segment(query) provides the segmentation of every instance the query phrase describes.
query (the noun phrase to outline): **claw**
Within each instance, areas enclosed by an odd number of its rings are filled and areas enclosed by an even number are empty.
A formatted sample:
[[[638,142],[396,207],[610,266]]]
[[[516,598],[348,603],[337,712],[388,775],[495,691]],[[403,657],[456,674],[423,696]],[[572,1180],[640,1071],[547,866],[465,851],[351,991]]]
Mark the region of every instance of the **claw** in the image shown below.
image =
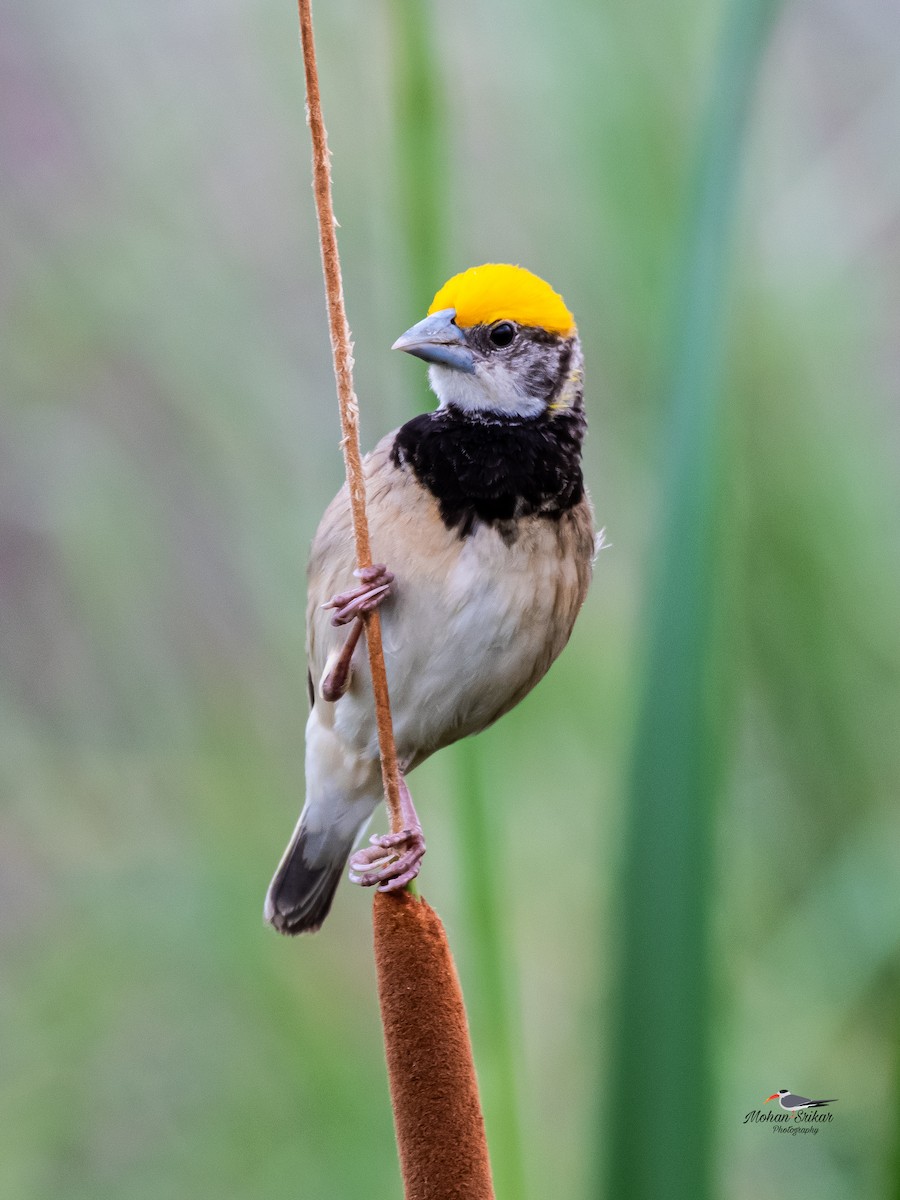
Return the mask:
[[[404,886],[418,875],[426,848],[425,842],[420,829],[407,829],[394,834],[377,835],[370,839],[372,845],[357,852],[351,857],[349,878],[352,882],[367,887],[379,884],[379,891],[395,890]],[[408,846],[403,853],[396,853],[394,849],[403,845]]]
[[[383,564],[373,564],[372,566],[354,571],[355,575],[363,581],[363,586],[337,594],[320,606],[324,609],[335,609],[331,624],[337,627],[363,616],[379,605],[387,596],[395,577]]]
[[[338,627],[348,623],[368,612],[372,611],[386,596],[389,590],[389,585],[385,584],[362,592],[348,593],[334,598],[321,607],[326,608],[333,608],[337,609],[331,620],[332,625]]]
[[[401,889],[418,875],[426,849],[425,839],[405,779],[400,775],[400,801],[403,820],[407,827],[400,831],[371,837],[370,846],[357,851],[349,860],[351,882],[368,887],[376,885],[381,893]]]
[[[377,888],[379,892],[386,893],[395,890],[400,890],[418,876],[421,868],[421,860],[417,860],[413,866],[399,876],[395,876]]]
[[[369,838],[371,846],[378,846],[386,849],[400,844],[412,836],[414,836],[414,831],[405,829],[396,833],[392,833],[383,835],[373,835]]]
[[[373,564],[368,567],[362,568],[358,568],[353,572],[354,576],[358,578],[365,584],[374,584],[380,582],[391,584],[394,580],[394,574],[388,570],[385,564]]]

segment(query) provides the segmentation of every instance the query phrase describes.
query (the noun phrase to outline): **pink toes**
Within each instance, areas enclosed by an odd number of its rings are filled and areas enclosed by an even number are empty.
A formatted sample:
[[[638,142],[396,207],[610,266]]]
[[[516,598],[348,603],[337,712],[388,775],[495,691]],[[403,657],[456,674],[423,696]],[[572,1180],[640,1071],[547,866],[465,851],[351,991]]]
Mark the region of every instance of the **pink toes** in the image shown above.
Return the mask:
[[[332,626],[340,626],[363,616],[378,606],[388,596],[395,576],[382,564],[374,564],[369,567],[353,572],[362,582],[362,586],[337,594],[324,604],[322,608],[336,610],[331,619]]]
[[[421,829],[407,829],[394,834],[376,835],[370,839],[371,846],[355,853],[350,859],[350,881],[366,887],[377,885],[379,891],[386,892],[402,888],[418,875],[426,848]],[[405,850],[399,851],[405,845]]]
[[[365,568],[357,568],[353,573],[364,585],[373,586],[383,584],[389,584],[393,582],[394,576],[392,572],[388,570],[385,564],[377,563]]]
[[[337,609],[331,619],[332,626],[340,626],[346,624],[374,609],[386,596],[389,590],[389,585],[382,585],[381,587],[340,594],[325,604],[322,608],[332,608]]]

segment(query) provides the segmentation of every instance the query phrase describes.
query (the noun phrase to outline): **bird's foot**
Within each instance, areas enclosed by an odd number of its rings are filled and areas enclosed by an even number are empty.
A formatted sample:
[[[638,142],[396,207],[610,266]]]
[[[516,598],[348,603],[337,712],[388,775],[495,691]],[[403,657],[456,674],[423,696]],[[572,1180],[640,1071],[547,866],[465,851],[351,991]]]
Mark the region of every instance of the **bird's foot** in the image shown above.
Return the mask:
[[[358,569],[353,573],[362,581],[361,586],[335,595],[321,607],[335,610],[331,619],[332,626],[341,626],[363,616],[377,607],[387,598],[394,580],[394,574],[383,564],[374,564],[366,568]]]
[[[321,696],[328,702],[335,702],[343,696],[349,687],[351,671],[351,660],[363,628],[365,614],[376,608],[389,594],[395,576],[382,564],[374,564],[369,567],[357,570],[353,573],[363,581],[360,587],[335,595],[321,607],[326,609],[331,608],[335,610],[331,620],[332,625],[338,627],[351,622],[357,622],[349,634],[345,644],[331,664],[320,685]]]
[[[372,844],[351,856],[349,877],[351,882],[367,887],[378,884],[378,891],[385,892],[402,889],[418,875],[426,849],[424,837],[420,829],[405,829],[395,834],[375,835],[369,839]]]
[[[376,885],[381,893],[402,889],[418,875],[426,849],[423,832],[405,781],[400,777],[400,795],[402,815],[406,827],[400,831],[384,835],[373,835],[370,839],[370,846],[360,850],[351,856],[349,877],[351,881],[365,887]]]

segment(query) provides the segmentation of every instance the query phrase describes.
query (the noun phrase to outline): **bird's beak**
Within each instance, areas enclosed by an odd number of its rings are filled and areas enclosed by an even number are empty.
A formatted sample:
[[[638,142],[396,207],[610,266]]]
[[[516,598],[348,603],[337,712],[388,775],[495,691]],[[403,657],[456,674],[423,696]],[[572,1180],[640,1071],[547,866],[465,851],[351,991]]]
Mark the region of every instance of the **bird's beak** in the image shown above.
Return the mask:
[[[453,323],[456,313],[452,308],[431,314],[408,330],[393,344],[392,349],[402,350],[426,361],[470,373],[475,373],[475,359],[471,350],[466,346],[463,332]]]
[[[776,1093],[770,1096],[769,1096],[765,1102],[766,1103],[778,1098],[778,1093]]]

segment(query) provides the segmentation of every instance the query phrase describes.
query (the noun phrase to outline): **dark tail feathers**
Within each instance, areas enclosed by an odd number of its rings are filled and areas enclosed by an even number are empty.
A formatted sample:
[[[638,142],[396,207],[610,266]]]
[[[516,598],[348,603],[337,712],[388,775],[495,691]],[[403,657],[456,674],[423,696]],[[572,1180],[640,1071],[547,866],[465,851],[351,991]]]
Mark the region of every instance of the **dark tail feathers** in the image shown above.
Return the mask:
[[[305,831],[301,826],[295,834],[269,887],[264,908],[265,920],[283,935],[294,935],[319,929],[328,914],[338,885],[353,843],[347,845],[343,854],[330,859],[324,865],[310,866],[304,857]]]

